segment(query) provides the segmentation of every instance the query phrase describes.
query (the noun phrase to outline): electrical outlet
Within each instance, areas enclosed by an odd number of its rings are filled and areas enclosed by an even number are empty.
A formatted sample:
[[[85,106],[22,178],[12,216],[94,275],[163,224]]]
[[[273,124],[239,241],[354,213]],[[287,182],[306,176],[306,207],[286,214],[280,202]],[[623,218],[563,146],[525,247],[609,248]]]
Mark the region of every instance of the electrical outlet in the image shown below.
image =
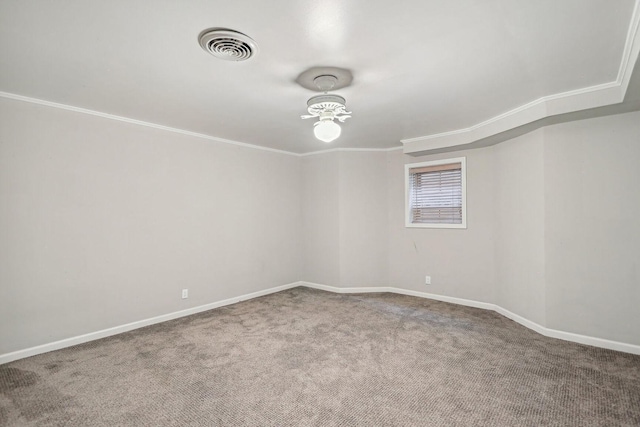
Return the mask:
[[[431,276],[425,276],[425,285],[431,285]]]
[[[188,298],[188,289],[183,289],[182,292],[182,299],[184,299]]]

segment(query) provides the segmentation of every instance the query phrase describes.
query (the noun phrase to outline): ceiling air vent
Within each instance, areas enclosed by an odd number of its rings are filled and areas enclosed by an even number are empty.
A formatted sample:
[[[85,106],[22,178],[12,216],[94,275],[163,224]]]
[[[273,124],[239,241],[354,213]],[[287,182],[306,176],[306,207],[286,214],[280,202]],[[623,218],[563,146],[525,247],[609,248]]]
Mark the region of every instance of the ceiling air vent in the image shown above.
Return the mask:
[[[221,59],[232,61],[243,61],[248,59],[255,55],[258,51],[257,45],[254,40],[244,34],[233,30],[221,28],[216,28],[207,30],[199,35],[199,42],[202,48],[214,56]]]

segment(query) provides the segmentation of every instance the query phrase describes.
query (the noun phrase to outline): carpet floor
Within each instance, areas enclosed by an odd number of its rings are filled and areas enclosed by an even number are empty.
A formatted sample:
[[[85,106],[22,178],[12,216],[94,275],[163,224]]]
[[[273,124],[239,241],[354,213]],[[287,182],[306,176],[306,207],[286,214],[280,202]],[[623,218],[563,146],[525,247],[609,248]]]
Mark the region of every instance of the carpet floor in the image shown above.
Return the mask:
[[[544,337],[490,311],[389,293],[341,295],[300,287],[96,341],[0,365],[0,425],[5,426],[640,426],[640,356],[585,346]]]

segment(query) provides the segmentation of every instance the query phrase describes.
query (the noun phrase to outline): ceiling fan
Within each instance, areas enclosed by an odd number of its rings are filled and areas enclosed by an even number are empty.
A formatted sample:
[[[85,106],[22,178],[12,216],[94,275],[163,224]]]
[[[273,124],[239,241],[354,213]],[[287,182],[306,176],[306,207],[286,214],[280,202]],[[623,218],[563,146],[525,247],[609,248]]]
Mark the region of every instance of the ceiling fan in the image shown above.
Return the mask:
[[[350,118],[352,113],[346,109],[346,100],[341,96],[327,93],[339,84],[343,87],[350,83],[351,79],[350,73],[348,73],[348,78],[342,78],[342,82],[335,74],[321,74],[313,77],[312,81],[317,90],[325,93],[323,94],[314,96],[307,101],[307,110],[309,114],[300,116],[303,119],[316,118],[320,119],[314,125],[314,134],[317,139],[326,142],[331,142],[338,138],[341,134],[341,128],[336,122],[344,123],[347,118]],[[309,88],[308,78],[305,85],[305,79],[301,79],[305,74],[304,72],[297,81],[302,85]],[[337,70],[344,74],[344,70]]]

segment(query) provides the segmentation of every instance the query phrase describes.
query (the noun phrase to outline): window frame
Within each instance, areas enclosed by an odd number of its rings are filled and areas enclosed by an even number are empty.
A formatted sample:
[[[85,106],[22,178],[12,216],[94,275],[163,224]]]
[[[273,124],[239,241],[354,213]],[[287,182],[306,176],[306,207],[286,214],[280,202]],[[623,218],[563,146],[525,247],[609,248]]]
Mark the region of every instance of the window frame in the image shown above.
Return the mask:
[[[467,213],[466,180],[466,157],[451,158],[415,163],[405,164],[405,227],[410,228],[432,228],[455,229],[467,229]],[[411,197],[410,192],[411,188],[410,181],[410,170],[416,168],[443,165],[451,164],[460,163],[461,167],[462,206],[462,220],[460,224],[442,223],[416,223],[412,222],[412,217],[410,205],[410,201]]]

